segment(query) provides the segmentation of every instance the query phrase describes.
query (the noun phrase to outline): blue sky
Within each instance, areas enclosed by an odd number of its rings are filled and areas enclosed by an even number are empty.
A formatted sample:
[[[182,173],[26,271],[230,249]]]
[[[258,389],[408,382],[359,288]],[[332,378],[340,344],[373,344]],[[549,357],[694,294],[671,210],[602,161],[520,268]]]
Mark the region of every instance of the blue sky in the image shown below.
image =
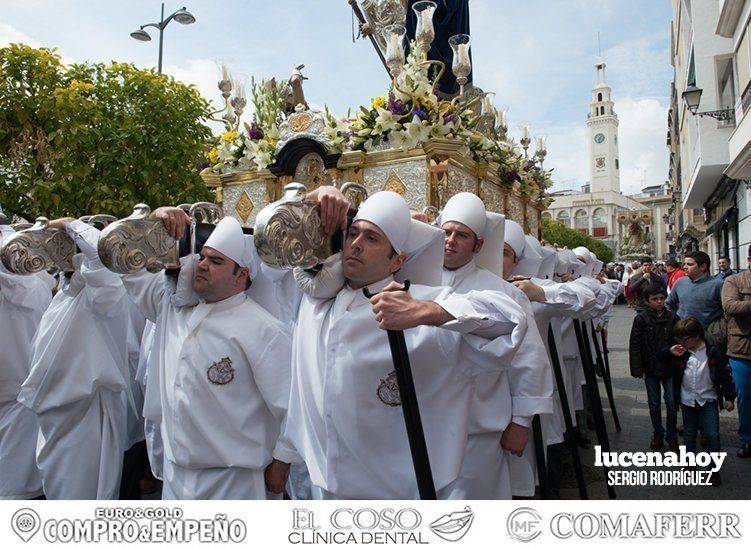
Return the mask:
[[[666,118],[672,74],[669,45],[671,8],[669,0],[470,0],[475,84],[496,94],[495,104],[509,106],[512,136],[520,123],[531,123],[534,133],[547,133],[549,154],[545,165],[555,169],[556,188],[578,187],[589,178],[585,121],[593,83],[598,31],[620,124],[621,187],[625,194],[637,192],[642,186],[664,182],[667,176]],[[185,0],[165,2],[167,14],[185,5],[198,21],[189,27],[172,22],[165,31],[164,71],[198,86],[205,97],[218,101],[216,61],[228,62],[238,77],[288,76],[294,65],[306,63],[306,99],[341,115],[385,91],[389,80],[367,40],[352,43],[351,10],[346,0],[234,0],[219,2]],[[74,0],[0,0],[0,45],[20,41],[36,46],[56,47],[66,62],[125,60],[142,67],[156,66],[158,51],[157,33],[151,28],[152,42],[138,43],[128,35],[141,24],[159,21],[160,2],[152,0],[92,1]]]

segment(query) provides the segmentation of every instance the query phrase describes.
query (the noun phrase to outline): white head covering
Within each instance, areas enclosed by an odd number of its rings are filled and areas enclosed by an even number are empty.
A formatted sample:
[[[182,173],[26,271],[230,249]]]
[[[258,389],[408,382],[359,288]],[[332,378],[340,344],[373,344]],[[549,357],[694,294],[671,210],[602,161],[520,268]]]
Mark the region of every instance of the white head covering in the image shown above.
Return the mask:
[[[542,248],[538,240],[530,235],[524,235],[525,244],[521,259],[514,269],[514,275],[519,275],[533,277],[537,276],[543,260],[541,253]]]
[[[443,262],[444,231],[436,227],[411,219],[408,205],[400,195],[391,191],[381,191],[371,196],[361,204],[353,223],[360,220],[371,222],[380,228],[389,240],[395,251],[407,254],[407,260],[394,278],[399,282],[409,280],[414,284],[440,285]]]
[[[592,260],[591,251],[590,253],[589,249],[583,246],[580,246],[573,249],[574,254],[578,257],[582,258],[586,264],[590,264]]]
[[[252,248],[254,248],[252,239],[246,237],[243,232],[239,221],[232,217],[224,217],[217,225],[205,243],[205,246],[213,249],[221,253],[234,261],[242,267],[249,268],[252,266]]]
[[[544,280],[551,280],[553,279],[557,262],[557,254],[554,249],[547,247],[541,247],[542,262],[538,273],[538,277]]]
[[[518,258],[522,257],[526,243],[524,236],[524,232],[521,226],[517,222],[507,219],[505,229],[505,243],[508,243],[514,251]]]
[[[568,249],[562,249],[557,251],[557,259],[555,269],[556,274],[575,274],[581,263],[576,257],[573,251]]]
[[[473,193],[462,192],[455,195],[447,202],[436,222],[440,228],[445,222],[454,221],[466,225],[475,233],[478,238],[482,238],[484,242],[482,250],[474,256],[474,260],[478,267],[486,269],[499,276],[503,269],[503,251],[505,216],[492,212],[487,212],[481,199]]]
[[[595,255],[594,252],[590,252],[591,257],[593,261],[593,266],[592,273],[593,275],[597,274],[601,272],[603,266],[603,262],[597,259],[596,253]]]

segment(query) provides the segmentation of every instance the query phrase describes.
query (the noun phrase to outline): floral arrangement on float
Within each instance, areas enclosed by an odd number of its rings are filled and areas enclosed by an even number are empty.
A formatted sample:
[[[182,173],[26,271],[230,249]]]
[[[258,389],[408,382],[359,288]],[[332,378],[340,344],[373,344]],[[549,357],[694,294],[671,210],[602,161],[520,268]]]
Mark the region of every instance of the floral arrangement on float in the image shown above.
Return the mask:
[[[403,25],[391,25],[382,30],[387,47],[386,62],[393,79],[385,94],[374,97],[368,106],[360,106],[354,115],[337,118],[325,108],[325,132],[331,152],[361,151],[370,152],[389,149],[409,150],[421,147],[434,138],[460,141],[475,161],[489,165],[496,170],[502,185],[508,188],[518,187],[523,196],[531,196],[538,190],[540,198],[552,184],[551,170],[542,169],[546,151],[544,137],[537,137],[537,151],[528,157],[527,150],[531,142],[528,126],[523,126],[519,144],[507,137],[507,112],[493,109],[488,95],[466,99],[463,88],[471,69],[469,54],[470,36],[457,34],[448,41],[454,52],[452,70],[461,88],[459,95],[451,100],[438,98],[437,85],[445,69],[443,62],[426,59],[432,38],[423,27],[424,18],[419,18],[416,39],[409,44],[406,60],[403,47],[406,30]],[[273,164],[276,158],[281,126],[291,114],[285,108],[285,86],[272,79],[257,84],[251,81],[251,95],[254,108],[253,121],[241,130],[236,126],[229,127],[209,154],[209,165],[212,172],[219,174],[250,170],[262,170]]]

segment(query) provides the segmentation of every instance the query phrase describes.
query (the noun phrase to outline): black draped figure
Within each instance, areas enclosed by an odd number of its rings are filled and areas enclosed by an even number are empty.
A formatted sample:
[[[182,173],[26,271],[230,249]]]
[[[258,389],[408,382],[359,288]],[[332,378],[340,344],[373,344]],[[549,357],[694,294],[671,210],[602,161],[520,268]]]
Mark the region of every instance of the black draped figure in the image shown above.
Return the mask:
[[[433,17],[435,37],[428,54],[428,59],[442,61],[446,66],[446,70],[439,83],[439,92],[443,97],[456,95],[459,91],[459,86],[451,70],[453,53],[448,41],[450,37],[456,34],[470,34],[469,0],[434,0],[438,6]],[[409,0],[407,7],[406,25],[407,29],[407,36],[410,41],[414,40],[417,21],[416,16],[411,6],[418,0]],[[468,77],[468,83],[472,82],[472,71]]]

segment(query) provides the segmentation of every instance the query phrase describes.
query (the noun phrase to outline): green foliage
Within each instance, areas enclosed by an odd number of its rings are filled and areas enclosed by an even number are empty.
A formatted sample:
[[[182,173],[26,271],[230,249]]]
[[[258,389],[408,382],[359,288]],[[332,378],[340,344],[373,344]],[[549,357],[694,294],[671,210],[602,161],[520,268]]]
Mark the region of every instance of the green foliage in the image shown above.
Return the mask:
[[[63,65],[54,50],[12,44],[0,49],[0,202],[6,211],[31,220],[40,214],[49,217],[106,213],[121,217],[129,214],[136,203],[143,202],[153,207],[210,199],[211,194],[198,176],[198,168],[212,133],[204,123],[210,107],[197,90],[168,77],[121,63]]]
[[[542,217],[542,238],[548,243],[567,248],[572,249],[579,246],[585,246],[597,256],[597,258],[605,263],[612,261],[613,257],[613,251],[601,241],[591,237],[579,231],[565,227],[562,223],[546,217]]]

